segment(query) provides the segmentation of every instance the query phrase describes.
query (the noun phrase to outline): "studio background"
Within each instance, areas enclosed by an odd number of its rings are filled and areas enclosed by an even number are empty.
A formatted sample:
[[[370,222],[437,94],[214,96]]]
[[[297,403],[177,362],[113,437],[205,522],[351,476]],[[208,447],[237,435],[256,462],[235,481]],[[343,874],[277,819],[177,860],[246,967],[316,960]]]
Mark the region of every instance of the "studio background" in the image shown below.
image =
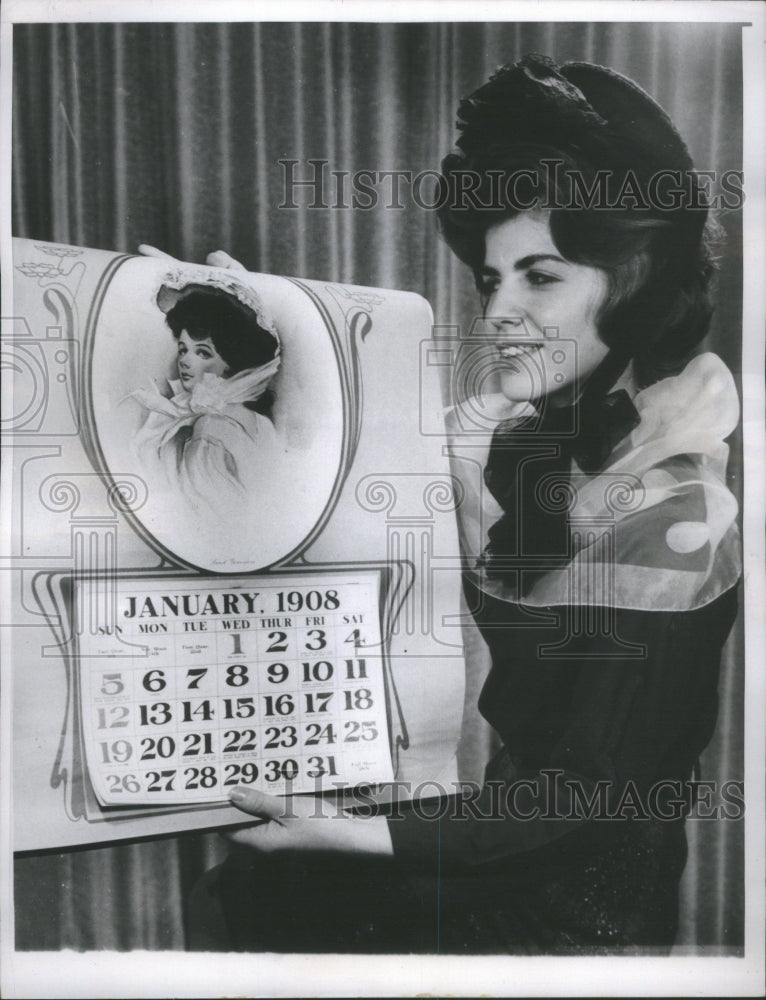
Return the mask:
[[[491,24],[120,24],[16,25],[13,34],[13,235],[131,253],[147,242],[183,260],[202,261],[210,250],[224,248],[251,270],[415,291],[429,299],[438,325],[469,324],[477,308],[471,278],[439,239],[434,213],[414,206],[404,185],[400,208],[392,208],[384,194],[375,208],[280,209],[285,199],[283,159],[299,160],[295,176],[308,177],[308,159],[327,160],[325,201],[335,201],[329,170],[433,170],[454,141],[457,100],[480,85],[497,66],[529,52],[608,65],[636,80],[665,107],[687,142],[698,169],[719,171],[742,168],[741,28],[731,24]],[[225,855],[224,844],[213,832],[89,849],[20,855],[15,864],[16,946],[20,949],[183,949],[185,899],[196,878]],[[688,822],[690,857],[683,883],[680,946],[743,946],[744,867],[742,822]],[[742,779],[744,656],[740,623],[727,646],[721,673],[719,727],[702,761],[701,778],[719,782]],[[708,343],[740,377],[742,213],[720,215],[728,239],[721,260],[716,312]],[[466,723],[461,755],[462,776],[480,777],[488,736],[474,709],[486,665],[479,642],[469,635]],[[738,435],[732,441],[731,488],[741,497],[741,445]],[[299,190],[295,200],[304,207],[310,199]]]

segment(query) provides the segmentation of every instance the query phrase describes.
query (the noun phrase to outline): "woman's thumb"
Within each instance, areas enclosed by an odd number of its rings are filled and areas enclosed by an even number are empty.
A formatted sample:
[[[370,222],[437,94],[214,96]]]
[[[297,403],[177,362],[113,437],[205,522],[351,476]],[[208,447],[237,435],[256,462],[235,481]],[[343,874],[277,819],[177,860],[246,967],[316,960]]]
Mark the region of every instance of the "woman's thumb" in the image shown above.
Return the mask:
[[[234,806],[244,812],[263,819],[279,819],[286,815],[285,803],[283,799],[241,786],[238,786],[230,792],[229,799]]]

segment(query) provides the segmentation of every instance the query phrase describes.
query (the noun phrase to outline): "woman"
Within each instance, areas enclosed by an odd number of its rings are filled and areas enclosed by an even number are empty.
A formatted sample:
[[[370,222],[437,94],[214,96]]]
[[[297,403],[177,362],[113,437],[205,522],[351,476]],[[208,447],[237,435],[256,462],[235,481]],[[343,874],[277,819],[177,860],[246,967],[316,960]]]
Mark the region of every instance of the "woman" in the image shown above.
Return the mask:
[[[315,800],[281,801],[241,787],[232,794],[232,803],[263,822],[230,835],[239,850],[209,879],[202,898],[220,902],[227,931],[218,946],[267,950],[422,951],[481,953],[588,953],[671,948],[677,928],[678,885],[687,854],[683,820],[693,806],[688,780],[714,729],[720,651],[735,618],[739,561],[735,502],[725,485],[726,437],[737,422],[737,401],[730,374],[714,355],[691,356],[708,329],[710,273],[709,227],[686,147],[662,109],[631,81],[605,68],[529,57],[503,69],[461,105],[458,148],[442,164],[450,195],[440,215],[446,241],[475,274],[483,305],[482,341],[492,355],[496,391],[462,402],[451,414],[457,474],[468,491],[461,512],[466,595],[493,662],[478,706],[504,743],[470,809],[428,810],[442,819],[429,823],[415,810],[390,818],[347,815],[323,823]],[[476,359],[473,382],[485,383],[487,350]],[[668,203],[668,178],[687,192]],[[321,916],[306,900],[321,900]]]
[[[148,412],[133,444],[154,485],[177,492],[194,512],[230,514],[252,499],[252,489],[277,457],[277,438],[269,414],[273,396],[269,387],[281,363],[279,336],[257,295],[244,285],[202,269],[186,269],[167,275],[156,298],[177,343],[177,379],[169,380],[170,398],[154,387],[130,393]]]

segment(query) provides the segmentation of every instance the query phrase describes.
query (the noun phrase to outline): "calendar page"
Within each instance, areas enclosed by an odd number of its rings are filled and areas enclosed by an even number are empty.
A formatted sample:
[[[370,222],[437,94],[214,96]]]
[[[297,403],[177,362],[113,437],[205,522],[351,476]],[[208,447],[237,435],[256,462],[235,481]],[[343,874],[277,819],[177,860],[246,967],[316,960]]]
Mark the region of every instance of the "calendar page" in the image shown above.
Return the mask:
[[[379,577],[377,573],[334,574],[269,577],[212,578],[84,579],[75,582],[75,621],[94,621],[94,609],[101,611],[102,626],[78,630],[81,723],[89,778],[99,802],[106,806],[159,805],[222,801],[238,783],[276,794],[325,791],[392,780],[379,609]]]
[[[1,634],[10,645],[13,741],[14,845],[20,852],[169,835],[242,823],[242,812],[228,802],[228,792],[240,784],[274,793],[344,794],[353,802],[355,785],[373,785],[382,804],[395,786],[410,798],[457,780],[457,754],[465,708],[464,615],[456,515],[465,490],[449,469],[440,381],[446,372],[445,349],[434,341],[429,303],[413,293],[204,266],[196,263],[26,240],[13,240],[14,335],[6,346],[14,398],[20,407],[9,452],[9,615]],[[183,468],[176,463],[192,427],[171,425],[167,467],[142,431],[155,425],[143,403],[160,390],[160,417],[179,373],[178,348],[163,311],[169,294],[201,284],[268,313],[282,345],[266,415],[236,404],[235,421],[205,412],[200,426],[216,425],[215,462],[206,448]]]

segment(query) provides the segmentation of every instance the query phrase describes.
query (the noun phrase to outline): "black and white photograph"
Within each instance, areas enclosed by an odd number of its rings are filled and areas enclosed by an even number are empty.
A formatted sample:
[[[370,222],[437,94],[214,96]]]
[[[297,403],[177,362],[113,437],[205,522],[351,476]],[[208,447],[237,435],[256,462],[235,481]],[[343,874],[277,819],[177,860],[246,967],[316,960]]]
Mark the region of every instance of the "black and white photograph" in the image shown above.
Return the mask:
[[[761,3],[284,3],[17,3],[2,8],[2,747],[2,992],[9,997],[762,995],[764,987],[764,504],[765,12]]]

